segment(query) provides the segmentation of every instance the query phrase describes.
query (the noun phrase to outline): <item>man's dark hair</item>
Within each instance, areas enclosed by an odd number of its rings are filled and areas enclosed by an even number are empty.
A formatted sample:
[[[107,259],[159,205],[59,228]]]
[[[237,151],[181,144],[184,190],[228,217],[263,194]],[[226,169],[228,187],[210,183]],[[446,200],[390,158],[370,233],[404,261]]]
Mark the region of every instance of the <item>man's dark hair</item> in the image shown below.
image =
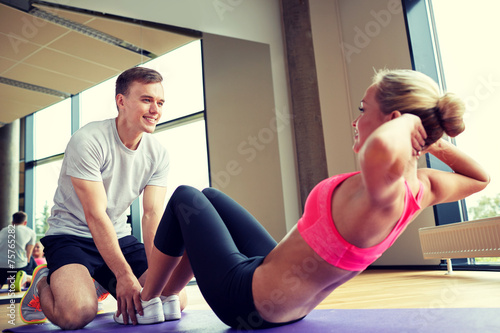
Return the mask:
[[[13,214],[13,221],[11,221],[15,224],[21,224],[27,220],[27,214],[24,212],[20,211]]]
[[[145,84],[155,83],[162,82],[163,79],[160,73],[155,70],[143,67],[134,67],[127,70],[120,74],[116,81],[116,85],[115,96],[119,94],[126,95],[129,93],[129,89],[130,85],[134,82],[139,82]]]

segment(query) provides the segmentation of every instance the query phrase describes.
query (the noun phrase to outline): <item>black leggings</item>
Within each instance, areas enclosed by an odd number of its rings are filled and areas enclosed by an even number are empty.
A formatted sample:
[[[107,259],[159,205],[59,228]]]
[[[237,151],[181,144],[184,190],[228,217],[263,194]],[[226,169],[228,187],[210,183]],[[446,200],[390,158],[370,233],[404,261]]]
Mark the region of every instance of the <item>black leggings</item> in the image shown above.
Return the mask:
[[[275,324],[264,321],[255,308],[252,292],[252,279],[254,271],[263,261],[266,255],[278,244],[252,215],[228,196],[213,188],[206,189],[201,192],[189,186],[179,186],[169,201],[157,231],[154,244],[162,253],[179,258],[186,250],[198,285],[206,301],[218,317],[227,325],[237,329],[259,329],[283,325],[288,323]]]

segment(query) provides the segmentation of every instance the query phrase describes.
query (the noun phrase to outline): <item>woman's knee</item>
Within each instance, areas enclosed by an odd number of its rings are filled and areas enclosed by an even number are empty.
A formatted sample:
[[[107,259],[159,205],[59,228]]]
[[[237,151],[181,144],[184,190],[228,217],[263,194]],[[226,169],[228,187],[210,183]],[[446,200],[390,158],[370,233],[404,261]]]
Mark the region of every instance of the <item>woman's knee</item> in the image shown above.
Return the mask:
[[[187,185],[181,185],[173,192],[172,198],[176,198],[177,200],[181,200],[182,202],[192,204],[193,206],[197,204],[200,198],[205,198],[212,199],[224,193],[212,187],[205,188],[201,191],[191,186]]]
[[[206,193],[214,193],[212,192],[204,192],[208,189],[201,191],[193,187],[186,185],[180,185],[174,192],[170,200],[172,201],[173,207],[177,208],[177,209],[181,208],[192,213],[194,211],[199,211],[204,209],[208,206],[210,206],[210,201],[206,199],[208,197]]]
[[[203,189],[202,192],[208,199],[214,198],[221,194],[222,192],[214,188],[210,187]]]
[[[176,188],[176,189],[172,195],[170,201],[172,201],[176,203],[176,204],[181,203],[190,203],[193,199],[195,197],[201,194],[201,192],[195,188],[191,186],[187,185],[181,185]]]
[[[193,187],[189,185],[179,185],[174,192],[174,194],[180,195],[184,195],[185,193],[200,192],[200,191]]]

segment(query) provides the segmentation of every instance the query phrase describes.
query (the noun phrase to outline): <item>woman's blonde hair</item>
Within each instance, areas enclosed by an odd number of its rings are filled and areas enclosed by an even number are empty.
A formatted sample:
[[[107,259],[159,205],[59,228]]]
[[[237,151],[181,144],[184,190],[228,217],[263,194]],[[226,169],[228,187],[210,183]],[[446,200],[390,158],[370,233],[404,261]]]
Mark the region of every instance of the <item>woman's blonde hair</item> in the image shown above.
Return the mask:
[[[376,88],[375,98],[379,104],[381,111],[385,114],[389,114],[394,111],[398,110],[401,114],[408,113],[414,114],[420,118],[427,133],[426,146],[428,146],[440,139],[444,133],[451,137],[455,137],[465,129],[465,125],[463,121],[463,115],[465,111],[465,104],[458,96],[452,93],[441,94],[437,84],[428,76],[419,72],[411,70],[384,70],[377,71],[373,79],[373,83]]]

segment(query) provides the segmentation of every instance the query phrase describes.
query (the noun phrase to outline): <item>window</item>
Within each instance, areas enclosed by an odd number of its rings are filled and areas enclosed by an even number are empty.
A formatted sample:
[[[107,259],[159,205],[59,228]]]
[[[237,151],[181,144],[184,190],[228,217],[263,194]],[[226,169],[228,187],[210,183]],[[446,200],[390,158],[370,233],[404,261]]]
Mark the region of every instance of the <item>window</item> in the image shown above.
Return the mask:
[[[495,0],[474,1],[470,0],[405,0],[404,2],[414,68],[434,78],[444,90],[456,93],[465,101],[467,110],[464,118],[467,129],[452,142],[473,157],[487,169],[491,176],[491,183],[486,189],[459,202],[435,206],[435,212],[437,224],[455,223],[460,221],[500,216],[500,168],[500,156],[491,151],[491,143],[496,141],[497,123],[500,119],[497,110],[500,100],[500,66],[498,62],[498,48],[495,42],[500,25],[495,14],[500,7],[500,3]],[[458,259],[456,264],[500,264],[500,258],[477,258],[475,259]],[[439,167],[439,163],[432,157],[428,157],[431,167]]]
[[[488,143],[496,141],[495,135],[500,117],[497,110],[500,103],[500,66],[498,62],[498,44],[493,42],[496,38],[496,32],[500,30],[500,22],[495,14],[500,10],[500,3],[495,0],[472,1],[468,0],[433,0],[432,5],[442,61],[442,66],[447,89],[457,93],[466,101],[467,111],[465,119],[466,131],[456,138],[456,144],[483,165],[491,174],[491,181],[488,187],[483,191],[465,199],[469,219],[476,219],[492,217],[500,215],[500,184],[499,175],[500,156],[488,149]],[[468,261],[472,264],[500,264],[500,258],[473,258]],[[453,15],[449,15],[449,10],[453,6]],[[467,18],[467,24],[464,24],[463,18]],[[470,65],[472,59],[474,66]]]
[[[155,138],[163,144],[168,150],[170,159],[170,167],[168,179],[166,201],[170,198],[175,189],[180,185],[189,185],[201,190],[209,185],[208,158],[206,136],[201,50],[201,41],[194,41],[160,58],[144,63],[144,67],[152,68],[160,72],[164,77],[165,102],[162,117],[154,133]],[[135,236],[140,236],[136,230],[139,228],[139,220],[132,223]],[[138,206],[142,217],[142,196],[140,196]]]
[[[162,144],[168,150],[170,159],[170,166],[167,189],[167,198],[169,198],[175,189],[180,185],[190,185],[201,190],[209,185],[207,148],[206,141],[205,120],[202,113],[186,123],[162,130],[162,128],[157,129],[154,135]]]
[[[29,129],[26,130],[27,134],[31,139],[26,138],[26,143],[32,145],[31,154],[27,154],[26,159],[26,182],[31,182],[27,185],[30,189],[25,192],[31,200],[25,202],[25,209],[29,216],[28,220],[32,223],[38,239],[42,238],[47,228],[47,219],[53,204],[53,199],[62,162],[63,153],[71,136],[71,99],[67,99],[37,112],[32,115],[33,122],[32,133],[28,133]]]
[[[63,153],[70,138],[71,134],[71,99],[66,99],[43,110],[39,111],[34,114],[34,158],[38,160]]]
[[[194,41],[163,56],[145,63],[143,66],[157,70],[163,75],[164,80],[163,84],[165,96],[165,103],[162,117],[159,124],[175,119],[200,111],[204,109],[203,79],[202,74],[201,41]]]
[[[94,121],[103,120],[116,117],[118,112],[116,107],[115,98],[115,88],[116,76],[108,80],[82,92],[81,95],[81,109],[80,116],[81,122],[80,127],[82,127],[88,123]]]
[[[194,41],[142,65],[159,71],[162,75],[166,101],[160,122],[157,126],[154,136],[168,149],[170,156],[170,167],[167,199],[179,184],[187,184],[201,189],[209,185],[203,85],[201,54],[201,41]],[[56,189],[65,149],[71,135],[71,127],[75,122],[72,116],[79,118],[80,127],[92,121],[102,120],[116,117],[117,113],[114,96],[116,76],[72,98],[79,103],[74,103],[69,99],[27,117],[29,125],[26,130],[27,150],[33,154],[26,154],[26,193],[34,193],[26,198],[25,207],[38,237],[42,237],[47,227],[46,222],[53,204],[53,197]],[[140,215],[132,210],[142,210],[140,199],[131,209],[132,225],[140,225]],[[136,229],[133,233],[140,238],[140,232]]]
[[[194,41],[190,43],[142,65],[141,66],[154,69],[161,73],[164,79],[163,84],[165,96],[165,104],[163,108],[163,114],[159,124],[191,114],[200,111],[204,109],[201,51],[201,45],[200,41]],[[117,117],[117,111],[115,101],[115,84],[117,76],[91,88],[81,93],[82,99],[81,126],[93,121],[102,120]]]
[[[62,164],[62,156],[55,160],[40,164],[35,167],[35,175],[34,179],[35,181],[34,190],[36,194],[34,197],[35,200],[34,205],[35,218],[34,216],[34,229],[37,235],[37,239],[42,238],[48,227],[47,220],[50,215],[50,212],[53,205],[53,199],[56,189],[59,175]]]
[[[436,31],[438,38],[446,89],[460,95],[466,103],[467,111],[465,116],[466,130],[456,138],[456,144],[483,165],[492,175],[490,185],[483,191],[473,195],[465,200],[468,214],[470,219],[477,219],[500,215],[500,168],[500,155],[492,152],[488,147],[488,143],[496,141],[496,136],[500,115],[497,108],[500,103],[500,65],[498,61],[498,46],[495,42],[500,26],[496,13],[500,10],[500,2],[493,0],[474,1],[470,0],[433,0],[432,5],[435,21]],[[453,15],[450,15],[450,8],[453,8]],[[463,24],[466,17],[467,24]]]

